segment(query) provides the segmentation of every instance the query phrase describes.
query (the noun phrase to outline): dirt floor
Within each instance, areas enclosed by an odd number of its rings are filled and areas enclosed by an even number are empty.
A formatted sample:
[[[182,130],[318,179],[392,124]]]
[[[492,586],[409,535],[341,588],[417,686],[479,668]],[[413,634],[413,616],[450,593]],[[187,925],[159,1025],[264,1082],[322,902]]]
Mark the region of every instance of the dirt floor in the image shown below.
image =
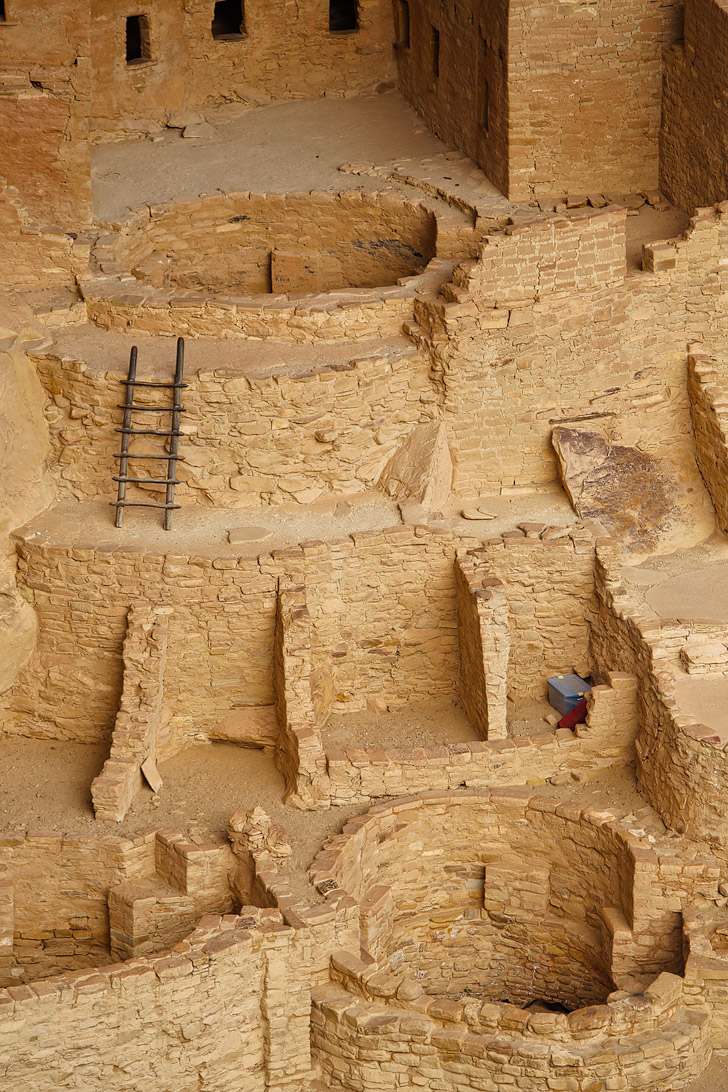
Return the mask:
[[[458,697],[443,697],[419,702],[412,702],[400,708],[378,712],[367,710],[348,713],[335,713],[330,716],[322,735],[326,748],[362,748],[433,747],[451,743],[466,742],[482,738],[469,720]],[[547,722],[545,718],[557,715],[545,699],[522,699],[517,702],[508,702],[508,732],[510,736],[521,736],[554,730],[554,725]]]
[[[340,191],[363,186],[373,191],[382,187],[382,178],[340,172],[339,167],[345,163],[386,165],[406,155],[421,163],[449,151],[446,145],[429,132],[418,115],[396,91],[380,95],[281,102],[253,109],[233,104],[209,112],[206,119],[216,128],[213,135],[199,142],[182,138],[180,130],[168,130],[155,141],[144,140],[100,145],[92,149],[92,175],[95,215],[102,220],[122,219],[127,209],[146,202],[160,203],[185,193],[244,190],[260,193],[319,190]],[[507,208],[507,203],[491,183],[484,183],[497,201]]]
[[[686,675],[678,678],[676,686],[676,699],[681,710],[691,713],[701,723],[714,730],[720,737],[724,745],[728,743],[728,675],[710,673],[701,675]]]
[[[322,734],[325,748],[362,748],[433,747],[448,743],[465,742],[479,738],[458,699],[444,697],[422,702],[412,702],[400,708],[380,712],[362,711],[347,713],[332,713]]]
[[[709,1066],[699,1079],[685,1088],[683,1092],[728,1092],[728,1057],[715,1055]]]
[[[178,828],[194,839],[224,838],[228,817],[235,811],[261,806],[287,833],[292,847],[291,882],[295,892],[309,902],[318,898],[306,881],[305,870],[325,841],[339,831],[347,819],[366,810],[363,805],[312,812],[302,811],[283,803],[283,781],[270,756],[259,750],[221,743],[192,745],[159,766],[164,786],[157,797],[146,787],[135,798],[127,818],[120,824],[101,824],[93,818],[90,795],[90,782],[99,773],[108,754],[107,744],[86,745],[15,737],[0,739],[0,831],[27,830],[97,835],[131,835],[151,829]],[[631,771],[620,768],[606,771],[580,782],[555,785],[545,782],[532,790],[598,807],[609,807],[621,814],[639,813],[647,807],[638,791]]]
[[[131,835],[151,829],[176,828],[199,840],[224,837],[229,816],[235,811],[261,806],[275,822],[286,829],[293,849],[291,876],[295,890],[309,902],[316,901],[316,892],[305,882],[305,870],[326,839],[336,834],[345,821],[362,807],[338,808],[317,812],[302,812],[283,803],[283,780],[270,757],[260,750],[221,743],[194,744],[170,760],[158,764],[164,786],[157,797],[145,786],[135,799],[125,821],[118,824],[97,823],[93,815],[90,794],[91,781],[99,773],[108,754],[107,744],[88,745],[19,738],[0,738],[0,831],[23,829],[94,835]]]

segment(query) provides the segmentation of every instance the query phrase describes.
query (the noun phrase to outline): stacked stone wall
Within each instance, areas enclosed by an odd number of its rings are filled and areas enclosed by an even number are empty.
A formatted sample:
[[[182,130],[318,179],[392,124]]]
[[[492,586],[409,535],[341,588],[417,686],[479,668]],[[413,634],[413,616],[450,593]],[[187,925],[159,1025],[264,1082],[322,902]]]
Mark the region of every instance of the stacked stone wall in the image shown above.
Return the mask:
[[[244,919],[204,918],[199,929],[169,953],[90,972],[81,971],[31,986],[16,986],[0,992],[3,1045],[7,1044],[6,1078],[18,1092],[55,1092],[61,1080],[77,1092],[128,1092],[150,1081],[186,1089],[199,1086],[200,1077],[210,1085],[236,1092],[263,1092],[272,1087],[293,1092],[310,1072],[309,1003],[310,940],[306,932],[283,928],[278,911],[248,909]],[[164,1020],[149,1019],[156,1012],[164,1012]]]
[[[675,1088],[685,1087],[701,1073],[710,1059],[709,1018],[704,1006],[686,1006],[680,980],[665,974],[642,996],[573,1013],[573,1033],[556,1030],[547,1015],[541,1025],[532,1017],[533,1031],[521,1031],[528,1020],[523,1011],[512,1006],[492,1006],[500,1011],[488,1021],[483,1032],[473,1026],[474,1014],[446,1001],[433,1001],[426,1016],[422,1006],[387,1007],[379,998],[368,1004],[339,987],[318,988],[312,992],[315,1055],[326,1076],[366,1092],[379,1089],[383,1078],[411,1088],[423,1079],[446,1092],[480,1091],[485,1081],[514,1080],[527,1092],[539,1092],[550,1083],[568,1081],[573,1092],[587,1092],[602,1087],[642,1088],[647,1092],[661,1092],[667,1080]],[[568,1078],[552,1075],[568,1059]]]
[[[726,394],[716,362],[701,354],[691,354],[688,359],[688,387],[697,463],[715,508],[718,525],[724,534],[728,533],[728,419]]]
[[[409,7],[409,45],[401,41],[396,50],[400,87],[438,135],[473,158],[510,199],[522,202],[557,195],[631,191],[657,185],[663,46],[681,37],[681,9],[677,3],[666,4],[657,11],[643,0],[624,0],[617,6],[598,3],[582,9],[554,3],[536,9],[524,2],[507,8],[496,0],[480,6],[469,2],[451,10],[431,0]],[[464,87],[461,75],[464,66],[474,75]]]
[[[343,1073],[359,1087],[374,1087],[375,1063],[364,1047],[365,1028],[369,1052],[374,1046],[379,1081],[383,1069],[407,1081],[416,1055],[419,1073],[450,1088],[476,1088],[503,1072],[518,1072],[524,1088],[538,1088],[553,1072],[552,1050],[568,1049],[573,1088],[587,1090],[597,1081],[622,1081],[653,1089],[664,1087],[665,1074],[680,1082],[699,1072],[709,1054],[707,1017],[699,987],[684,989],[681,979],[664,968],[681,969],[682,920],[668,908],[714,892],[721,871],[708,857],[677,866],[670,844],[647,849],[608,813],[577,808],[513,789],[482,794],[431,794],[382,804],[350,822],[315,860],[310,875],[328,900],[348,889],[361,906],[362,957],[346,952],[334,953],[330,986],[314,989],[313,1033],[316,1052],[326,1073]],[[497,1000],[481,1002],[477,980],[485,963],[465,951],[488,914],[508,945],[509,931],[538,945],[538,921],[543,919],[545,937],[559,935],[559,922],[570,931],[572,948],[591,937],[591,955],[604,967],[615,961],[608,940],[610,921],[623,920],[618,972],[625,988],[600,1003],[565,1014],[532,1012]],[[428,945],[412,945],[411,927],[422,909],[430,916],[433,947],[454,970],[458,996],[440,996],[442,968],[430,963]],[[552,975],[530,974],[515,990],[518,1005],[528,1000],[530,989],[552,991],[560,979],[559,947],[541,953]],[[628,986],[634,973],[660,976],[646,990]],[[522,951],[516,943],[507,968],[517,976]],[[590,964],[582,988],[596,988]],[[413,1042],[430,1044],[425,1060]],[[644,1055],[648,1042],[655,1053]]]
[[[288,98],[310,98],[326,94],[352,94],[394,80],[392,10],[390,0],[359,0],[358,31],[351,33],[330,33],[328,4],[296,4],[290,0],[271,6],[256,0],[244,0],[245,36],[231,40],[214,40],[211,27],[214,5],[210,0],[152,0],[146,6],[151,42],[151,61],[127,66],[125,59],[125,21],[130,9],[118,0],[91,0],[92,132],[102,138],[153,131],[176,117],[215,103],[240,101],[253,105]]]
[[[577,221],[594,244],[583,276],[574,272],[579,266],[579,228],[538,224],[494,246],[500,261],[490,264],[487,278],[478,263],[463,262],[437,300],[416,300],[413,334],[431,354],[433,375],[443,391],[441,417],[448,427],[455,468],[454,489],[461,497],[505,489],[547,485],[558,477],[550,435],[555,424],[588,419],[608,435],[676,460],[685,460],[685,437],[690,435],[689,405],[684,377],[686,341],[701,342],[706,350],[723,351],[726,289],[726,210],[722,207],[698,210],[685,237],[673,242],[670,261],[654,271],[632,271],[615,283],[616,240],[624,231],[620,213],[611,212]],[[564,287],[550,279],[548,291],[535,302],[515,286],[504,255],[533,249],[547,257],[563,238]],[[523,270],[531,295],[539,288],[524,259]],[[610,259],[601,263],[601,246]]]
[[[656,8],[643,0],[622,0],[618,4],[601,2],[587,7],[565,6],[557,2],[538,9],[523,1],[511,7],[509,23],[509,131],[511,151],[509,195],[513,199],[605,191],[628,192],[656,186],[658,177],[658,136],[660,124],[662,51],[664,44],[677,41],[681,35],[681,4],[671,2]]]
[[[143,604],[137,604],[129,610],[127,629],[123,647],[123,687],[112,736],[111,752],[101,772],[92,782],[91,791],[96,819],[121,822],[143,783],[142,770],[146,762],[153,762],[165,753],[161,736],[164,723],[164,672],[166,664],[168,630],[165,619]]]
[[[90,93],[89,5],[63,0],[49,4],[42,0],[10,4],[5,21],[0,24],[0,145],[4,150],[2,176],[16,189],[33,222],[43,225],[52,224],[75,230],[91,221],[90,170],[87,123]]]
[[[582,808],[532,794],[532,790],[509,787],[479,792],[427,793],[379,804],[346,824],[342,833],[330,841],[311,866],[310,875],[319,888],[333,894],[337,888],[350,894],[362,907],[362,928],[367,929],[367,892],[391,888],[391,898],[372,954],[392,960],[391,928],[400,920],[403,930],[418,911],[425,908],[433,914],[455,907],[460,914],[477,904],[495,915],[515,891],[506,917],[533,920],[541,915],[595,930],[607,942],[609,918],[617,911],[627,935],[613,942],[623,950],[619,975],[682,970],[681,916],[675,909],[696,897],[713,897],[722,871],[716,859],[706,855],[680,861],[669,841],[648,847],[607,812]],[[549,877],[536,883],[528,871],[546,868]],[[530,906],[518,897],[520,871],[522,892],[530,890]]]
[[[639,728],[636,741],[638,779],[641,790],[661,816],[666,825],[693,838],[724,846],[728,833],[722,800],[728,789],[728,757],[719,736],[679,706],[675,696],[676,667],[679,671],[680,655],[694,633],[713,641],[725,636],[725,623],[694,623],[678,620],[655,621],[623,587],[619,575],[625,560],[618,546],[605,542],[598,545],[596,584],[599,607],[598,620],[591,630],[593,660],[597,664],[612,663],[616,669],[633,673],[639,681]]]
[[[461,684],[461,646],[455,566],[457,549],[471,549],[470,559],[484,579],[501,580],[510,629],[510,685],[515,696],[545,696],[547,676],[579,667],[586,673],[593,594],[593,545],[590,536],[578,530],[550,540],[511,531],[487,544],[421,528],[397,527],[326,544],[311,543],[256,558],[173,556],[70,549],[19,542],[21,588],[37,613],[40,637],[37,649],[6,698],[6,731],[83,741],[110,739],[120,700],[127,614],[142,585],[147,590],[150,608],[170,607],[164,685],[171,717],[170,740],[205,730],[213,733],[231,712],[269,707],[276,700],[285,726],[288,698],[275,690],[305,664],[309,677],[305,725],[320,730],[329,709],[361,710],[373,699],[396,709],[406,705],[413,694],[456,698]],[[326,760],[334,802],[426,788],[430,777],[441,787],[544,776],[544,761],[554,773],[566,760],[565,747],[579,745],[570,732],[560,742],[551,735],[482,743],[474,726],[473,743],[375,752],[331,752]],[[285,635],[285,620],[276,622],[279,577],[306,587],[305,616],[310,635],[290,646],[286,655],[304,657],[295,671],[274,644]],[[605,749],[601,731],[582,749],[585,761],[611,763],[631,750],[629,719],[616,744]],[[293,750],[290,768],[283,762],[290,785],[300,763]],[[504,664],[491,692],[504,698]],[[487,657],[485,682],[493,665]]]
[[[728,88],[728,6],[721,0],[687,0],[684,7],[684,41],[665,50],[660,143],[660,184],[671,199],[683,209],[725,200],[728,195],[726,176],[728,168],[728,151],[725,140],[726,118],[725,99]]]
[[[101,838],[37,831],[5,833],[0,840],[0,879],[11,898],[3,902],[5,931],[10,942],[0,973],[4,986],[43,979],[67,972],[106,964],[142,951],[164,950],[190,932],[203,912],[226,912],[233,906],[228,882],[229,852],[224,845],[192,843],[176,831],[168,830],[126,838],[112,837]],[[147,916],[148,933],[139,928],[124,945],[119,905],[147,898],[153,892],[157,913]]]
[[[436,398],[426,360],[401,340],[358,356],[353,345],[350,359],[326,361],[325,351],[319,364],[287,369],[288,375],[203,370],[187,372],[183,402],[185,410],[180,450],[186,460],[178,465],[179,486],[176,495],[180,503],[232,508],[297,501],[307,504],[325,494],[353,492],[373,486],[386,464],[417,424],[433,419]],[[109,493],[121,417],[118,407],[123,364],[117,370],[98,372],[91,362],[53,350],[35,359],[47,396],[45,412],[54,450],[49,464],[58,487],[79,499],[94,499]],[[145,388],[138,388],[136,399],[144,405]],[[144,344],[139,357],[144,362]],[[187,348],[193,360],[194,347]]]

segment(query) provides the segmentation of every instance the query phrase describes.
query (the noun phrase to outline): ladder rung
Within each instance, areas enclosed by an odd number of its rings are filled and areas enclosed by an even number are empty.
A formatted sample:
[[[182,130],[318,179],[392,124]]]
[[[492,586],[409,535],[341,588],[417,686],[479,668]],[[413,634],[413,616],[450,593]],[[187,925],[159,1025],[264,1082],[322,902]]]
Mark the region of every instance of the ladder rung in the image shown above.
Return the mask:
[[[169,461],[172,457],[175,461],[182,462],[186,461],[184,456],[177,455],[173,456],[166,454],[137,453],[131,452],[122,452],[114,454],[113,458],[118,459],[124,458],[129,459],[148,459]]]
[[[115,429],[116,432],[131,435],[153,435],[165,437],[180,436],[184,434],[179,430],[145,430],[123,427]]]
[[[115,501],[109,502],[111,506],[116,508],[123,507],[146,507],[168,509],[179,509],[181,506],[177,504],[168,504],[160,502],[151,502],[125,501]]]
[[[121,482],[139,484],[150,484],[177,485],[181,483],[176,479],[168,479],[140,478],[118,475],[114,475],[111,480]]]
[[[186,388],[190,385],[183,382],[177,383],[173,382],[169,383],[164,382],[142,381],[134,379],[130,381],[128,378],[118,380],[123,384],[129,386],[141,386],[150,388],[173,389],[179,388],[180,389]]]
[[[186,411],[182,406],[142,406],[131,404],[119,404],[116,408],[133,410],[135,412],[177,412],[182,413]]]

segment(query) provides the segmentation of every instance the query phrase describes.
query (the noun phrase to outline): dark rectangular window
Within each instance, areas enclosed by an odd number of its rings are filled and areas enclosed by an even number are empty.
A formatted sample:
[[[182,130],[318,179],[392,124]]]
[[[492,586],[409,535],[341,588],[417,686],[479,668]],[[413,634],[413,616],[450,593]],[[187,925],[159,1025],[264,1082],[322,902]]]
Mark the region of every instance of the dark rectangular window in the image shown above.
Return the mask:
[[[408,0],[399,0],[398,11],[398,45],[402,48],[410,48],[410,12]]]
[[[329,7],[329,30],[333,33],[339,33],[352,32],[358,30],[358,5],[357,0],[330,0]]]
[[[151,45],[148,19],[146,15],[135,15],[126,18],[126,63],[130,65],[142,63],[151,60]]]
[[[215,3],[212,24],[212,37],[217,40],[235,40],[244,37],[246,33],[243,0],[219,0]]]
[[[433,26],[431,29],[431,66],[432,76],[437,79],[440,73],[440,34],[438,29]]]
[[[5,0],[0,0],[0,22],[6,22],[7,20],[5,4]]]
[[[483,130],[487,135],[489,128],[489,84],[487,79],[484,84],[483,95],[481,105],[481,116],[480,123]]]

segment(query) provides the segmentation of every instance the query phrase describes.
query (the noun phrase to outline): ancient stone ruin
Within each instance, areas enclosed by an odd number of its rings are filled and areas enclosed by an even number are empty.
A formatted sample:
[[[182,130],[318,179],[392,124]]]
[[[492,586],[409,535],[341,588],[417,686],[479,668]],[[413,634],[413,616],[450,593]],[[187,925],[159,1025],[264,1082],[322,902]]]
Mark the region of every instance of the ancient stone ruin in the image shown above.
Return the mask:
[[[728,1046],[728,9],[721,0],[498,4],[488,0],[144,0],[0,0],[0,1092],[720,1092]]]

